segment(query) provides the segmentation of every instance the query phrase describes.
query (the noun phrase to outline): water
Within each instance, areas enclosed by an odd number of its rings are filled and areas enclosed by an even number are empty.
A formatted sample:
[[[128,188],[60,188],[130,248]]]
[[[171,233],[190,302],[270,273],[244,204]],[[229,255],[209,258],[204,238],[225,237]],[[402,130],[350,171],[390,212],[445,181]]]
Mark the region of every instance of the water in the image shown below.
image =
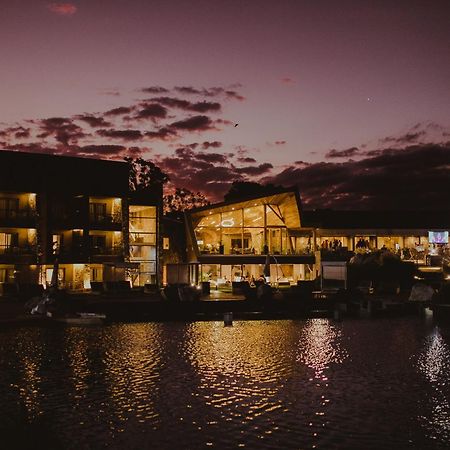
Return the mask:
[[[327,449],[447,449],[450,439],[450,331],[423,320],[409,319],[349,320],[339,323],[323,319],[300,321],[261,321],[235,322],[233,327],[225,327],[219,322],[118,324],[95,328],[19,328],[0,331],[0,447],[7,448],[23,445],[24,438],[30,431],[35,442],[49,437],[62,448],[91,449],[177,449],[225,448],[292,449],[322,448]]]

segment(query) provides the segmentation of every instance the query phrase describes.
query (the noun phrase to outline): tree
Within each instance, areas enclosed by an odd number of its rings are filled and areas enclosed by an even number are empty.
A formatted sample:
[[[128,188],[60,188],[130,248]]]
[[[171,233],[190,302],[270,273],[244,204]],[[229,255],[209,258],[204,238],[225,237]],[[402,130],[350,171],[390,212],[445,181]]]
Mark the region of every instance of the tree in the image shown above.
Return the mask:
[[[134,159],[130,157],[124,158],[128,165],[129,169],[129,189],[134,192],[139,191],[145,191],[153,188],[157,186],[161,186],[169,181],[169,176],[165,173],[156,165],[152,162],[139,158]]]
[[[210,204],[208,200],[205,195],[199,192],[195,193],[185,188],[176,188],[174,193],[164,196],[164,213],[178,213],[195,208],[206,206]]]
[[[278,186],[271,184],[263,185],[259,183],[255,182],[243,181],[233,181],[233,182],[229,190],[224,196],[224,200],[228,202],[229,201],[239,200],[243,198],[261,195],[261,196],[268,195],[282,189],[282,186]]]

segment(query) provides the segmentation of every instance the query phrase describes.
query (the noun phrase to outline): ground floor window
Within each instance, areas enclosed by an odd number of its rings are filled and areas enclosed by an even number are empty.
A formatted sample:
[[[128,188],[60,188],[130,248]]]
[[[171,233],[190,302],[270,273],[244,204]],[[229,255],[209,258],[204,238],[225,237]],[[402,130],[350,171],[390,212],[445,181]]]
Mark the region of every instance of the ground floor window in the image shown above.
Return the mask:
[[[272,284],[289,286],[297,284],[297,282],[312,279],[314,271],[312,266],[307,264],[275,264],[270,264],[270,273],[267,273],[267,269],[264,264],[239,264],[231,265],[209,264],[201,264],[199,281],[206,282],[210,282],[211,288],[225,291],[231,288],[233,282],[248,281],[251,283],[263,277]]]
[[[12,283],[15,281],[14,276],[14,269],[12,268],[0,268],[0,283]]]

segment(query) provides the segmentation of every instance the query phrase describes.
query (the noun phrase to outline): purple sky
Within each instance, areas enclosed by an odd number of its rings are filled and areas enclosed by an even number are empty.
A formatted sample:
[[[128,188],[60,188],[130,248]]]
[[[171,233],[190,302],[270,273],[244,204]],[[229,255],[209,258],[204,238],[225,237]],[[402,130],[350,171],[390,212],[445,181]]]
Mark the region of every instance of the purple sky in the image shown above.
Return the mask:
[[[2,3],[0,34],[2,62],[0,69],[0,140],[2,148],[110,158],[141,154],[156,161],[170,173],[174,184],[202,190],[214,199],[220,198],[230,181],[237,178],[300,185],[306,205],[327,206],[324,198],[348,208],[358,199],[369,208],[382,193],[368,187],[386,182],[368,180],[363,173],[391,175],[403,170],[418,175],[413,181],[419,193],[420,171],[426,165],[429,172],[420,176],[440,180],[439,189],[450,188],[448,175],[450,130],[450,5],[449,1],[352,1],[178,0],[83,0],[55,3],[39,0],[7,0]],[[357,196],[350,200],[356,186],[345,184],[347,176],[359,176]],[[401,167],[391,166],[398,157],[403,158]],[[156,87],[165,88],[148,92],[142,90]]]

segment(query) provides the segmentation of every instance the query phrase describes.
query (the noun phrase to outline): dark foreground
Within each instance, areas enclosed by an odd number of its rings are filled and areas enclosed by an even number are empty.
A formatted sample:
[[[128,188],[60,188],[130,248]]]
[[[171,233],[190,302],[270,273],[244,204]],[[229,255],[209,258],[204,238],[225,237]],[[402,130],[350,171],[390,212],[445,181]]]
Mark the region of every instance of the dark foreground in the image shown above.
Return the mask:
[[[424,318],[411,317],[363,320],[349,319],[339,322],[323,319],[283,321],[236,321],[232,327],[224,327],[222,322],[181,322],[113,324],[101,327],[10,327],[0,332],[0,419],[2,448],[140,449],[145,448],[239,448],[410,449],[445,449],[450,439],[450,330]]]

